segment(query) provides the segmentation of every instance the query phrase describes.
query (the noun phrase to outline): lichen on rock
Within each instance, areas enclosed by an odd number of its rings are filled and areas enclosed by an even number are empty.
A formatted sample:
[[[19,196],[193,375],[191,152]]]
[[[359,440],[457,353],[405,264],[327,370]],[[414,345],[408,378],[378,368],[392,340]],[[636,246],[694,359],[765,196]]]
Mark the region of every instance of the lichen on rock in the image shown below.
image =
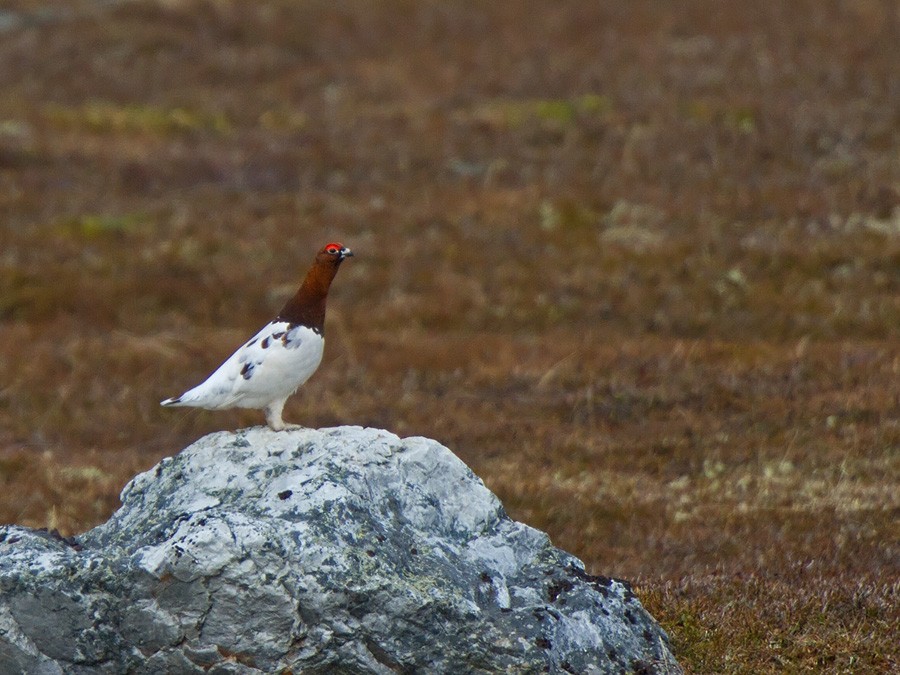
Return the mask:
[[[450,451],[432,439],[399,437],[381,430],[352,427],[275,433],[260,427],[209,435],[133,479],[122,491],[122,506],[106,524],[70,539],[15,526],[0,527],[0,673],[178,673],[331,672],[364,673],[419,672],[572,672],[577,673],[680,672],[663,632],[623,581],[587,575],[580,560],[552,546],[546,534],[508,518],[497,497]]]

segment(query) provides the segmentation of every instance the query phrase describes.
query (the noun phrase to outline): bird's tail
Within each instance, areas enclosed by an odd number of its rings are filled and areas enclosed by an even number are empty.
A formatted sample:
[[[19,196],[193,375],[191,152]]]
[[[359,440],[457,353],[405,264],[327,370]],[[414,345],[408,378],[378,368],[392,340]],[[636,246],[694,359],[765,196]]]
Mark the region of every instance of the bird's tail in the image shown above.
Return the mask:
[[[180,397],[166,399],[160,402],[160,406],[176,406],[183,405],[182,397],[178,396]]]

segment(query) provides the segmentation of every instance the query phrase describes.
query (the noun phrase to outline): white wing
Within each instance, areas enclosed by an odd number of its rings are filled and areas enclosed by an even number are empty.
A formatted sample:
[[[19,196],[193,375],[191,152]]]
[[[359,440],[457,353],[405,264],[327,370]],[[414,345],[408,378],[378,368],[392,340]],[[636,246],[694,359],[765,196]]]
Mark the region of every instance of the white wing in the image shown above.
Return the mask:
[[[263,408],[273,401],[288,397],[313,374],[321,362],[324,345],[323,337],[312,329],[283,322],[271,322],[232,355],[202,383],[176,398],[163,401],[161,405],[202,407],[208,409],[220,409],[236,407],[251,408]]]

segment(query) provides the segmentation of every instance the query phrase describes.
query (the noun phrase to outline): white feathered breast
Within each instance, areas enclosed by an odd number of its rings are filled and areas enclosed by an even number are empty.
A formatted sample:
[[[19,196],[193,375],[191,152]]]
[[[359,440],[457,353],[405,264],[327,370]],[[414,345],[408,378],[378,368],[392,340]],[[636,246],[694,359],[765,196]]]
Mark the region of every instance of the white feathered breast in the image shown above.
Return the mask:
[[[317,369],[323,356],[324,340],[320,333],[305,326],[276,321],[268,324],[233,354],[201,384],[164,405],[187,405],[209,409],[240,408],[263,408],[273,401],[287,397],[297,390]]]

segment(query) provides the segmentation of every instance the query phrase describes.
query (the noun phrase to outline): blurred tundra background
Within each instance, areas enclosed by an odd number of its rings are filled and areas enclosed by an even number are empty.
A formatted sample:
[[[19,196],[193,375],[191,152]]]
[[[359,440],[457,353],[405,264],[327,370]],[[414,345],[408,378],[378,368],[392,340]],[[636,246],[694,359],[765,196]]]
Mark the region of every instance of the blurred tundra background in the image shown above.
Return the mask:
[[[261,413],[162,410],[157,402],[197,383],[278,310],[325,241],[340,240],[356,252],[332,287],[324,366],[287,406],[286,419],[315,427],[356,423],[439,439],[465,460],[501,498],[512,516],[549,532],[556,544],[582,557],[591,572],[631,579],[692,673],[897,672],[900,588],[900,6],[891,0],[742,2],[390,0],[218,1],[171,0],[47,2],[7,0],[0,16],[0,521],[75,533],[107,519],[128,479],[205,433],[262,423]]]

